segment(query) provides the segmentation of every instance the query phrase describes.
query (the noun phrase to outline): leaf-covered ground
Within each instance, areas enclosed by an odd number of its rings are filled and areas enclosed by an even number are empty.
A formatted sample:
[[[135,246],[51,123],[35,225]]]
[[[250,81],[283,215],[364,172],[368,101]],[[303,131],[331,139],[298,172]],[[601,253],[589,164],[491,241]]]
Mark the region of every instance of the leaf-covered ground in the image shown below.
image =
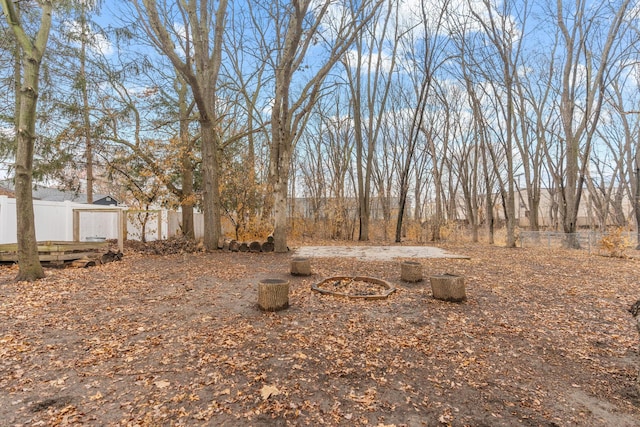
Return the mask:
[[[289,276],[290,254],[233,253],[152,255],[128,252],[122,261],[85,269],[49,269],[45,279],[36,283],[12,283],[16,267],[0,266],[0,425],[141,425],[282,426],[286,425],[455,426],[545,425],[624,426],[640,425],[640,399],[636,387],[638,334],[627,308],[640,297],[639,260],[601,257],[571,250],[519,249],[466,245],[446,247],[451,252],[469,255],[471,259],[421,259],[425,275],[449,273],[464,275],[468,302],[457,304],[433,300],[428,280],[413,284],[400,282],[400,260],[372,262],[333,258],[312,259],[312,277]],[[329,276],[368,275],[392,282],[399,289],[386,300],[350,300],[310,291],[311,285]],[[256,308],[258,281],[264,278],[289,278],[291,307],[278,313],[263,313]]]

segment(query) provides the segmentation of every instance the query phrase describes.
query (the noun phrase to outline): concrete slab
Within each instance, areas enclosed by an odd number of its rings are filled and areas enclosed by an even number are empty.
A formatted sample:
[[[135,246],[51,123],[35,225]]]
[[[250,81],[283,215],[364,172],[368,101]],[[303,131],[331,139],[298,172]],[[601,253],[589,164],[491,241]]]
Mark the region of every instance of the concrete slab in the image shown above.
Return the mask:
[[[321,257],[354,258],[362,260],[387,261],[399,258],[459,258],[468,259],[468,256],[453,254],[439,248],[424,246],[306,246],[298,248],[294,251],[294,255],[298,257]]]

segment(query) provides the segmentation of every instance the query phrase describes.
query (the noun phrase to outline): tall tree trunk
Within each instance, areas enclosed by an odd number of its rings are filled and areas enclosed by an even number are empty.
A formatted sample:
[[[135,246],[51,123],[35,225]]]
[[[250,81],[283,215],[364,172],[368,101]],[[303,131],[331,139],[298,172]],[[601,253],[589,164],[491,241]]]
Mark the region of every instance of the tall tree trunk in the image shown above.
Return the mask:
[[[38,255],[32,194],[33,159],[35,139],[36,106],[38,94],[39,58],[34,58],[25,54],[23,83],[20,96],[21,105],[17,131],[17,148],[15,168],[15,186],[17,225],[18,258],[19,270],[16,280],[32,281],[45,277]]]
[[[94,184],[93,161],[93,147],[91,134],[90,109],[88,93],[86,67],[87,29],[85,12],[83,7],[80,20],[81,30],[80,70],[80,86],[83,105],[83,130],[85,142],[86,178],[86,202],[91,205],[94,201],[93,190]]]
[[[16,128],[17,150],[16,154],[15,175],[18,256],[19,270],[16,281],[32,281],[45,277],[44,271],[39,260],[36,236],[32,194],[33,168],[33,160],[36,135],[35,130],[40,67],[42,58],[46,47],[51,26],[52,16],[52,5],[50,1],[40,1],[42,12],[39,30],[33,41],[24,31],[18,15],[11,0],[0,0],[6,18],[22,50],[23,68],[23,76],[19,99],[15,101],[20,103],[19,115]]]
[[[274,248],[275,252],[287,252],[288,249],[287,244],[288,226],[287,207],[288,183],[288,172],[281,171],[281,173],[277,176],[273,185],[273,192],[274,198],[273,202],[274,220]]]
[[[182,232],[184,237],[190,240],[195,240],[194,209],[195,197],[193,192],[194,190],[194,167],[192,158],[193,154],[193,145],[189,131],[190,119],[192,108],[187,103],[187,84],[181,76],[176,76],[176,82],[178,95],[179,121],[180,121],[179,132],[180,143],[183,147],[180,151],[181,177],[181,188],[180,192],[182,217]]]
[[[280,124],[281,119],[289,114],[282,114],[282,106],[274,106],[272,118],[272,145],[270,161],[270,175],[273,194],[274,232],[274,252],[287,252],[288,218],[287,202],[288,192],[288,183],[291,153],[293,147],[287,135],[288,125]]]
[[[193,181],[194,178],[192,162],[184,156],[182,160],[182,174],[181,183],[183,195],[181,203],[182,219],[182,232],[184,237],[190,240],[195,240],[194,208]]]
[[[210,251],[218,248],[219,242],[221,235],[221,208],[219,187],[220,153],[221,146],[218,135],[214,128],[212,121],[208,120],[200,120],[202,144],[202,162],[203,198],[202,202],[203,206],[204,228],[204,246]]]

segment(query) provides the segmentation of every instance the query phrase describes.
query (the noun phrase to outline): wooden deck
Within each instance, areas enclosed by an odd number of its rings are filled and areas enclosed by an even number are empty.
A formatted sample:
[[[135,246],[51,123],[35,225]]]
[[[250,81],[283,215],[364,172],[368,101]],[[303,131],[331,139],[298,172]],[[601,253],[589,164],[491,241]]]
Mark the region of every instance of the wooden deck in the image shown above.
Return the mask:
[[[109,246],[109,242],[78,242],[47,241],[43,242],[37,242],[40,261],[44,262],[61,263],[65,261],[71,261],[84,258],[92,258],[99,257],[107,251]],[[18,258],[17,249],[18,251],[17,242],[10,244],[0,244],[0,262],[17,262]]]

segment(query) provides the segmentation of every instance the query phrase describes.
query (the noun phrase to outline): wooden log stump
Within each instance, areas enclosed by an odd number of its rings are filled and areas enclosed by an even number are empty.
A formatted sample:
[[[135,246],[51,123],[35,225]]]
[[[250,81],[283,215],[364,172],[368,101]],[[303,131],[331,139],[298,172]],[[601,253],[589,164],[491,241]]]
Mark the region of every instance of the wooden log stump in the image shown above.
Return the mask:
[[[96,266],[96,260],[91,260],[87,258],[82,258],[73,261],[69,264],[73,267],[78,268],[86,268]]]
[[[231,240],[229,243],[229,250],[232,252],[238,252],[240,244],[235,240]]]
[[[250,252],[261,252],[261,246],[260,242],[256,241],[254,241],[249,244],[249,248]]]
[[[422,267],[421,263],[413,261],[406,261],[401,264],[401,280],[408,282],[418,282],[423,280],[423,274]]]
[[[274,252],[274,243],[272,242],[266,241],[268,242],[264,242],[261,247],[262,252]]]
[[[242,252],[248,252],[249,250],[249,245],[245,242],[244,242],[239,245],[239,251]]]
[[[308,258],[293,258],[291,262],[290,271],[291,275],[298,276],[308,276],[312,274],[311,270],[310,261]]]
[[[455,302],[461,302],[466,301],[466,294],[464,282],[464,277],[450,274],[444,274],[442,275],[435,275],[430,277],[430,281],[434,298],[441,300]]]
[[[289,307],[289,301],[288,297],[289,287],[289,281],[282,279],[264,279],[259,282],[258,291],[258,305],[261,310],[266,311],[278,311]]]

